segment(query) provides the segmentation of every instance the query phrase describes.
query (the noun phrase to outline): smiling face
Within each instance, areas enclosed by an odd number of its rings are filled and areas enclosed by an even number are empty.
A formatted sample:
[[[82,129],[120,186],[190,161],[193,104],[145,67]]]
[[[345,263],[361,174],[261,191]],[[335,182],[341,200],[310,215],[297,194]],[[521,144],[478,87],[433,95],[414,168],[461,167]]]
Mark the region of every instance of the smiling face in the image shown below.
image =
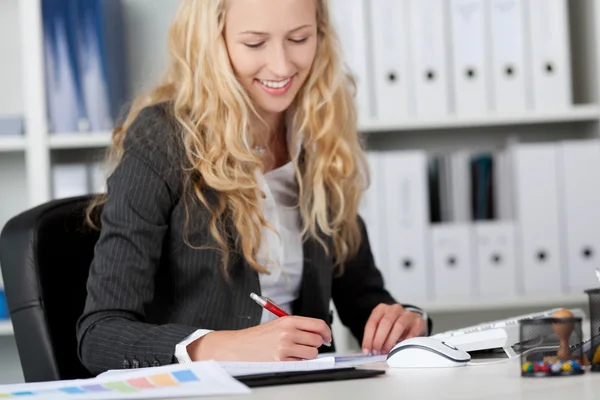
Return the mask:
[[[246,90],[263,117],[284,112],[292,103],[295,97],[307,78],[316,53],[317,39],[316,3],[312,0],[228,0],[225,33],[225,39],[231,63],[238,80]]]

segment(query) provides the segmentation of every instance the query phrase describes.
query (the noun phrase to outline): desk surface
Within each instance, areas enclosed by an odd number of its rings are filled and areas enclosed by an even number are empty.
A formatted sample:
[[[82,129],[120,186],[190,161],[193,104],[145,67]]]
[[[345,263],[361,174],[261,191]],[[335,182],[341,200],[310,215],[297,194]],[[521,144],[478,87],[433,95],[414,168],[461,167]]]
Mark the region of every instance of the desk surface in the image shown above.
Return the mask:
[[[471,400],[475,399],[496,400],[540,399],[549,400],[600,400],[600,372],[588,372],[579,376],[544,378],[524,378],[519,375],[519,359],[512,359],[500,363],[484,365],[470,365],[462,367],[437,369],[390,369],[383,363],[369,365],[368,368],[385,368],[388,372],[382,376],[367,379],[255,388],[250,396],[220,397],[227,400],[254,399],[274,400],[361,399],[406,399],[414,400],[425,399],[436,399]]]

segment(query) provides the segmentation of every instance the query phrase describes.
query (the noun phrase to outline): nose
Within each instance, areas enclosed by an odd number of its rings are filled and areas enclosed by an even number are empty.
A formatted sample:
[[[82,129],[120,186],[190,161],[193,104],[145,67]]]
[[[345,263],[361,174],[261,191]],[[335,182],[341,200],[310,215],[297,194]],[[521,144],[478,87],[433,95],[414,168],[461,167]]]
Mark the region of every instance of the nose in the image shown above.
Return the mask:
[[[273,74],[279,78],[284,78],[288,77],[292,74],[293,68],[292,62],[287,50],[286,46],[282,44],[272,46],[270,53],[268,64],[269,68]]]

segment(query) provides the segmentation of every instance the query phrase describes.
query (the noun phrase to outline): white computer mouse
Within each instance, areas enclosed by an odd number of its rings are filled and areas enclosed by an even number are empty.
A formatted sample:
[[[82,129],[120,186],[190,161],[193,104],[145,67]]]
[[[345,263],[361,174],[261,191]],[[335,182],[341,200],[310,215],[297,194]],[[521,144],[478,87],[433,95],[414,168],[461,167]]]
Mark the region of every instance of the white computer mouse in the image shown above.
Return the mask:
[[[399,368],[425,368],[454,367],[463,366],[472,359],[470,354],[451,345],[439,339],[431,337],[415,337],[398,342],[388,354],[386,361],[390,367]]]

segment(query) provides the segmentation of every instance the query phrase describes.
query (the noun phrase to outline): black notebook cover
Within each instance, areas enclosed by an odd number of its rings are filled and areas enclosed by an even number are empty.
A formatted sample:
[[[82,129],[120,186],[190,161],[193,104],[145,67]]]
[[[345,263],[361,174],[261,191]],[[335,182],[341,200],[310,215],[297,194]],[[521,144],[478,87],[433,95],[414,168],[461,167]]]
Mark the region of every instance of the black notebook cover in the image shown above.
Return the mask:
[[[302,383],[346,380],[367,378],[385,374],[385,370],[358,369],[354,367],[342,368],[307,371],[297,371],[257,374],[240,376],[234,378],[251,388],[258,387],[281,385]]]

